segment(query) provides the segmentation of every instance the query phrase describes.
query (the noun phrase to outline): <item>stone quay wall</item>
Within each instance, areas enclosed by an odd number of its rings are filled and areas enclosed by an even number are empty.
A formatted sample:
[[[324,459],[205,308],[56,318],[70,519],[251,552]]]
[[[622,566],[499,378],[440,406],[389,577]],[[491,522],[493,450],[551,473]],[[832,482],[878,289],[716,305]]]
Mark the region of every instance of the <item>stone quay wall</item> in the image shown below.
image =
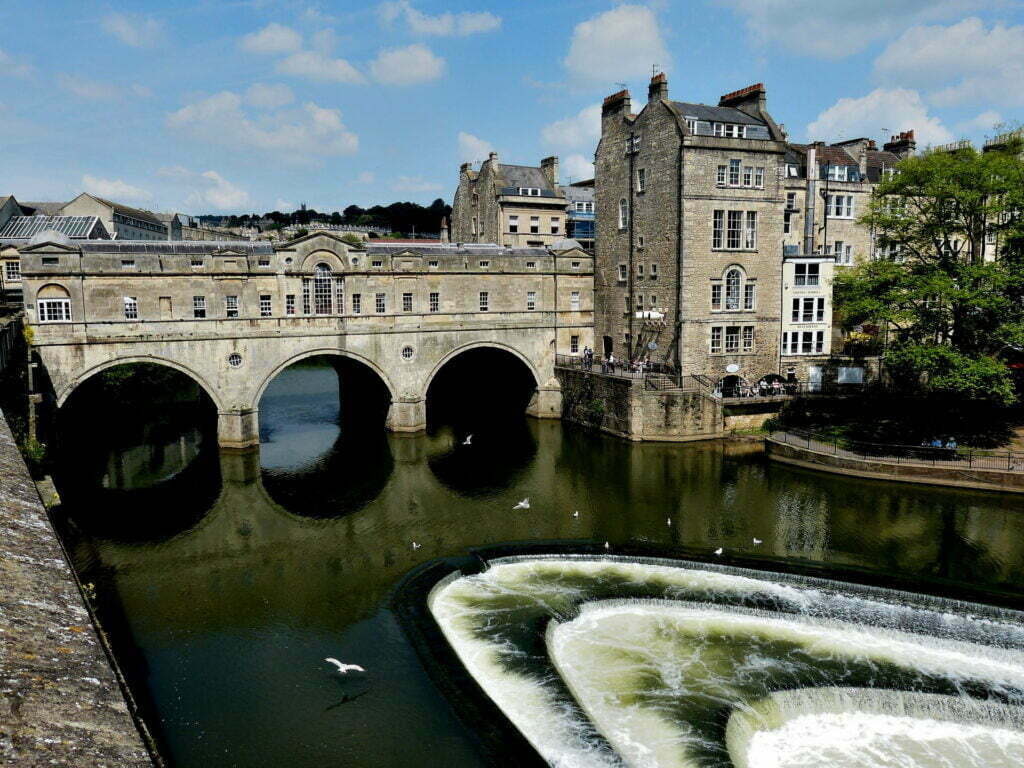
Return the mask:
[[[154,765],[129,712],[119,679],[112,667],[82,599],[77,582],[4,417],[0,411],[0,585],[0,764],[27,768],[37,766],[84,766],[134,767]]]

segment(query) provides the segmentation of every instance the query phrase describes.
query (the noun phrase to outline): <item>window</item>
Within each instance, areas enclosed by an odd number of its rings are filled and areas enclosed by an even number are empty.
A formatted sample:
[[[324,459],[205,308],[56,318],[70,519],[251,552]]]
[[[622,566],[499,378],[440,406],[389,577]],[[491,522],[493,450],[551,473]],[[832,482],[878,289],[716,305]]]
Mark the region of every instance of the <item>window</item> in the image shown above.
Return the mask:
[[[534,311],[536,308],[536,297],[537,295],[535,291],[528,291],[526,295],[526,307],[527,311]]]
[[[559,234],[560,230],[560,217],[551,217],[550,224],[551,234]]]
[[[624,309],[627,316],[630,312],[630,298],[628,295],[624,297]]]
[[[751,352],[754,348],[754,326],[744,326],[742,330],[742,348],[743,352]]]
[[[729,211],[728,212],[728,217],[726,249],[739,249],[741,241],[741,230],[743,211]]]
[[[239,317],[239,303],[238,296],[225,296],[226,318],[235,318]]]
[[[743,171],[743,186],[747,187],[751,187],[753,184],[753,167],[748,166],[744,166]]]
[[[637,247],[641,250],[644,246],[645,241],[643,236],[638,236],[637,243]]]
[[[755,249],[757,246],[757,215],[756,211],[746,211],[746,221],[744,243],[744,248],[749,249]]]
[[[530,234],[538,234],[540,227],[540,216],[530,216]]]
[[[829,165],[828,168],[827,179],[834,181],[848,181],[848,166],[837,166]]]
[[[639,293],[636,297],[636,309],[638,312],[643,310],[643,295]]]
[[[815,263],[813,264],[795,264],[795,286],[815,286],[819,285],[820,269],[820,264]]]
[[[833,195],[829,194],[826,200],[826,215],[833,218],[853,218],[853,195]]]
[[[533,261],[527,261],[526,264],[526,268],[529,269],[536,269],[537,265],[537,262]]]
[[[754,283],[748,282],[744,286],[744,299],[743,306],[744,310],[753,310],[755,302],[755,291],[756,287]]]
[[[734,353],[740,351],[740,326],[725,326],[725,346],[724,351],[727,353]]]
[[[375,309],[376,313],[386,313],[386,293],[376,293],[375,298]]]
[[[796,202],[797,192],[791,191],[786,193],[786,210],[796,210]]]
[[[713,284],[711,287],[711,310],[721,310],[722,306],[722,284]]]
[[[361,314],[361,293],[352,293],[352,310],[353,314]]]
[[[652,308],[657,304],[657,297],[654,293],[649,296],[649,303]]]
[[[71,311],[71,303],[69,298],[53,298],[51,299],[37,299],[37,306],[38,315],[40,323],[57,322],[70,322],[72,318]]]
[[[625,282],[627,279],[627,265],[621,262],[618,266],[618,280],[621,282]]]
[[[261,294],[259,297],[259,309],[261,317],[270,317],[272,314],[272,296],[269,294]]]
[[[313,299],[314,315],[330,315],[333,311],[333,296],[334,282],[332,272],[328,265],[322,263],[315,265],[313,281]]]
[[[120,261],[122,270],[134,270],[136,265],[135,259],[124,259]]]
[[[692,118],[686,118],[687,133],[694,134],[696,131],[696,119]]]
[[[741,274],[738,269],[731,269],[726,273],[725,282],[725,310],[738,310],[740,306]]]
[[[344,278],[341,276],[334,276],[335,298],[335,313],[340,315],[344,313],[345,298],[344,293]]]
[[[764,175],[765,171],[764,167],[757,167],[755,170],[754,186],[758,188],[764,188]]]
[[[263,267],[269,267],[271,262],[269,257],[261,256],[258,260],[258,266]]]
[[[200,257],[192,257],[190,260],[190,264],[192,268],[202,268],[204,265],[204,259]]]
[[[295,294],[286,294],[286,315],[295,315]]]
[[[831,248],[831,252],[835,257],[836,264],[850,264],[852,261],[852,246],[844,243],[844,241],[835,241],[834,245]],[[828,246],[826,252],[829,252]]]
[[[711,335],[710,352],[713,354],[717,354],[722,352],[722,326],[711,327]]]
[[[637,279],[643,279],[644,273],[644,265],[641,263],[637,263],[636,268]]]
[[[570,335],[570,354],[575,355],[579,353],[579,335]]]
[[[625,198],[619,200],[618,219],[619,230],[628,228],[628,204]]]
[[[729,167],[723,164],[717,166],[717,174],[716,181],[717,185],[721,186],[725,186],[727,182],[727,176]]]
[[[519,229],[519,219],[518,215],[510,215],[508,219],[508,225],[510,233],[518,233]]]
[[[487,269],[491,266],[489,260],[482,260],[478,262],[481,269]]]
[[[59,263],[59,257],[48,257],[44,256],[40,259],[43,266],[57,266]]]
[[[430,292],[428,298],[428,309],[430,313],[435,313],[439,311],[439,292]]]
[[[520,187],[518,190],[520,195],[525,196],[540,196],[542,189],[538,188]]]
[[[713,213],[713,229],[712,248],[719,249],[723,247],[723,236],[724,214],[724,210],[715,210]]]
[[[471,234],[476,235],[477,233],[477,217],[473,216],[471,220]]]
[[[413,312],[413,294],[408,292],[402,294],[402,302],[403,312]]]
[[[821,354],[824,350],[824,331],[795,331],[782,333],[782,355],[810,354]]]
[[[485,291],[481,291],[479,294],[479,312],[485,312],[489,311],[489,292]]]
[[[137,297],[129,297],[123,297],[124,317],[127,320],[137,320],[139,317]]]
[[[414,354],[414,350],[413,347],[409,346],[404,346],[401,352],[401,357],[406,360],[411,360]]]
[[[437,269],[440,263],[436,260],[432,260],[428,262],[428,268],[433,269]]]
[[[8,281],[16,281],[21,280],[20,261],[9,261],[4,263],[5,271],[5,279]]]
[[[579,261],[575,261],[571,262],[571,269],[575,270],[579,270],[581,266],[581,262]]]
[[[204,319],[208,315],[206,314],[207,308],[205,296],[193,296],[193,317],[196,319]]]
[[[638,192],[644,192],[645,188],[646,176],[645,169],[637,169],[636,190]]]
[[[657,263],[651,263],[649,269],[649,280],[657,280],[658,276],[658,267]]]
[[[799,176],[799,169],[797,165],[793,164],[787,164],[786,169],[786,173],[788,177],[795,178]]]
[[[825,300],[823,297],[805,297],[792,299],[792,313],[791,318],[794,323],[824,322]]]
[[[382,267],[382,260],[374,260],[371,262],[371,266],[375,268],[379,268]],[[475,231],[475,225],[474,227],[474,233]]]
[[[581,308],[581,295],[580,291],[572,291],[570,295],[570,309],[573,311],[579,311]]]
[[[735,159],[729,161],[729,186],[737,186],[740,184],[741,162],[739,159]]]

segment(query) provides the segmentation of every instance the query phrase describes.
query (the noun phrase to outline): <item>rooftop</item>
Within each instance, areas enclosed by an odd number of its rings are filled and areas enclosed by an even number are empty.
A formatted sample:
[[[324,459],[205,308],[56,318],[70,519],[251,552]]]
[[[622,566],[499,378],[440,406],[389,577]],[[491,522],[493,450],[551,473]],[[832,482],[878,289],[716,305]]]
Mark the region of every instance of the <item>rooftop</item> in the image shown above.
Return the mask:
[[[74,239],[107,239],[108,234],[100,221],[97,217],[69,216],[52,216],[39,215],[35,216],[12,216],[0,232],[0,240],[12,240],[29,239],[37,234],[47,230],[53,230]]]

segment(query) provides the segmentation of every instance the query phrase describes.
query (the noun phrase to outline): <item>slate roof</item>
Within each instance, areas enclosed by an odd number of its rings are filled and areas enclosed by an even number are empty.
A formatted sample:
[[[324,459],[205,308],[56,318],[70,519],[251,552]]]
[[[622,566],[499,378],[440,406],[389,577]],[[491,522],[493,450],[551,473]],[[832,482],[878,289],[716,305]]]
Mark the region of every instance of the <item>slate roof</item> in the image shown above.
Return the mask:
[[[274,253],[272,245],[269,241],[242,241],[238,240],[226,241],[180,241],[120,240],[98,241],[93,240],[79,243],[83,253],[178,255],[211,255],[216,251],[227,249],[249,255],[270,255]]]
[[[60,202],[22,202],[20,205],[26,215],[37,215],[56,216],[60,214],[60,211],[66,203]]]
[[[506,186],[519,187],[528,187],[544,189],[550,189],[550,183],[542,170],[538,167],[515,165],[500,164],[500,176],[504,179]]]
[[[426,245],[404,244],[391,245],[370,241],[367,246],[367,253],[385,255],[398,251],[408,251],[425,256],[461,255],[494,257],[501,256],[520,256],[524,255],[545,256],[550,254],[546,248],[506,248],[492,244],[476,243],[424,244]]]
[[[159,225],[166,225],[157,215],[150,211],[135,208],[101,198],[95,195],[89,195],[96,200],[112,208],[116,213]]]
[[[714,122],[756,125],[766,125],[765,121],[756,118],[734,107],[723,107],[681,102],[671,102],[684,116]]]
[[[876,183],[880,180],[883,167],[888,168],[894,167],[901,159],[895,154],[888,151],[868,150],[867,155],[867,167],[869,180]]]
[[[30,239],[35,235],[46,230],[53,230],[74,239],[105,239],[109,236],[98,217],[66,216],[38,216],[13,216],[0,231],[0,239],[7,240]]]

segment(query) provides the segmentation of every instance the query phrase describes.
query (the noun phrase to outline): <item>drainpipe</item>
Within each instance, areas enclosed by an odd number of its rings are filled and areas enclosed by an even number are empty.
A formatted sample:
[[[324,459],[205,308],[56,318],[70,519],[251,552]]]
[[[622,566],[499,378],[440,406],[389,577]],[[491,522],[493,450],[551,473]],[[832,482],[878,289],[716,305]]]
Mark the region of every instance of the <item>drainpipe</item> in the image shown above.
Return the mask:
[[[816,182],[817,168],[815,147],[813,145],[808,149],[807,158],[807,180],[805,200],[804,245],[804,255],[809,255],[814,252],[815,226]]]

